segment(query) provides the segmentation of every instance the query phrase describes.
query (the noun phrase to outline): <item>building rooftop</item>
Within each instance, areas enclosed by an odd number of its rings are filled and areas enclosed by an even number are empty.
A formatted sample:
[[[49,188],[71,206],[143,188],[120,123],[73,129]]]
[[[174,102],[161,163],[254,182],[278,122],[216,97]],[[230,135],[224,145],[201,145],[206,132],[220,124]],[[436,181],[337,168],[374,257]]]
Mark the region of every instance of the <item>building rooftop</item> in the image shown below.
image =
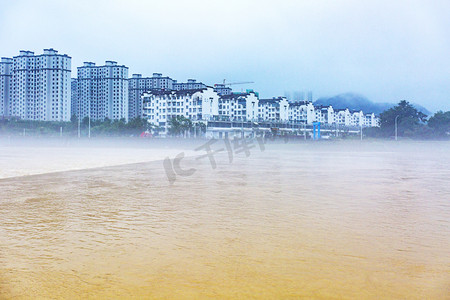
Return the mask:
[[[107,66],[121,67],[124,68],[128,69],[128,67],[124,65],[118,65],[117,62],[113,61],[107,61],[106,60],[105,65],[99,66],[95,66],[97,65],[93,62],[85,62],[84,61],[83,66],[77,68],[91,67],[96,68],[101,68]]]
[[[270,99],[260,99],[259,101],[264,103],[265,102],[269,102],[276,103],[283,100],[286,100],[286,98],[282,97],[274,97]]]
[[[250,94],[244,93],[232,93],[234,94],[224,95],[219,96],[223,99],[236,99],[247,96],[248,95]]]
[[[298,106],[307,105],[312,102],[306,101],[301,100],[303,101],[299,101],[291,102],[288,104],[291,106]]]
[[[194,89],[176,90],[155,89],[150,90],[146,92],[147,94],[158,95],[178,95],[182,96],[187,95],[191,95],[197,92],[201,92],[207,89],[205,88],[201,88],[203,89]]]

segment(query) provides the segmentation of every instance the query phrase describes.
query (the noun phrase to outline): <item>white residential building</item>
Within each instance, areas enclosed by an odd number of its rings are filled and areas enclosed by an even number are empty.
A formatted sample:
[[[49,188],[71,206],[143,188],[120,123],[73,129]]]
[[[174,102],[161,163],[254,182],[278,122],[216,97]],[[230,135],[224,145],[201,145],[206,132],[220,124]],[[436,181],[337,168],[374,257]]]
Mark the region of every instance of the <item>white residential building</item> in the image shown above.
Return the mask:
[[[310,125],[311,124],[315,121],[316,121],[316,116],[315,109],[311,101],[299,101],[297,102],[293,102],[289,103],[289,121],[295,123],[305,123]]]
[[[321,122],[322,124],[327,123],[328,116],[328,112],[327,107],[321,106],[317,106],[319,107],[314,107],[314,115],[315,113],[314,120],[316,122]]]
[[[331,124],[335,124],[335,113],[333,107],[330,105],[327,109],[327,123],[331,125]]]
[[[218,117],[219,113],[219,95],[215,92],[211,86],[204,89],[184,90],[176,91],[156,90],[144,93],[142,97],[143,101],[143,114],[146,119],[147,117],[148,122],[156,126],[163,126],[167,131],[168,125],[168,121],[172,118],[178,116],[183,116],[194,121],[205,121],[212,120]]]
[[[317,107],[314,107],[314,122],[319,122],[324,123],[325,119],[326,112],[326,108],[325,108],[321,106]]]
[[[152,90],[143,94],[143,115],[152,125],[164,127],[167,131],[169,119],[178,116],[183,116],[194,121],[213,121],[214,126],[222,125],[220,131],[226,132],[235,130],[230,122],[252,122],[250,121],[281,123],[289,122],[293,124],[303,123],[309,125],[316,121],[327,125],[335,124],[346,126],[357,126],[363,122],[375,124],[377,119],[374,114],[366,117],[361,111],[352,113],[347,109],[335,109],[331,106],[314,107],[313,103],[308,101],[294,102],[290,103],[283,97],[268,99],[258,99],[257,93],[252,91],[247,93],[234,93],[230,95],[220,95],[211,87],[200,89],[174,91],[164,90]],[[250,131],[252,127],[242,125],[245,130]]]
[[[142,102],[142,96],[144,92],[148,92],[153,90],[176,91],[189,90],[193,90],[206,89],[207,87],[204,83],[198,82],[194,79],[190,79],[185,83],[179,83],[169,77],[163,77],[161,73],[153,73],[153,76],[144,78],[141,74],[133,74],[132,78],[129,79],[129,119],[134,118],[142,115],[143,111]]]
[[[367,127],[378,127],[379,125],[379,118],[374,115],[376,114],[372,113],[368,113],[364,115],[364,126]]]
[[[318,106],[314,108],[315,113],[315,117],[314,121],[319,122],[323,124],[328,124],[330,125],[335,123],[335,115],[334,110],[332,106]]]
[[[10,116],[17,117],[26,120],[55,121],[70,121],[71,113],[71,56],[58,54],[57,50],[51,49],[44,49],[44,53],[40,55],[36,55],[30,51],[20,51],[20,55],[14,57],[11,71],[9,112]]]
[[[380,118],[378,117],[373,117],[372,120],[372,125],[370,126],[375,127],[379,127],[380,125]]]
[[[85,62],[83,67],[78,67],[78,116],[82,119],[89,115],[94,120],[103,120],[106,118],[113,120],[117,120],[124,119],[128,122],[128,105],[129,101],[128,94],[128,66],[120,65],[113,61],[106,61],[105,66],[97,66],[91,62]]]
[[[254,92],[250,92],[248,93],[243,93],[227,95],[222,95],[219,100],[219,119],[223,120],[236,121],[254,121],[258,120],[259,116],[258,111],[259,104],[259,100]]]
[[[363,111],[352,111],[351,114],[350,126],[357,126],[359,127],[364,125],[364,115]]]
[[[277,97],[279,98],[265,99],[259,99],[258,115],[258,119],[262,121],[289,121],[289,103],[285,97]]]
[[[301,102],[293,102],[289,103],[289,113],[288,111],[289,116],[289,120],[290,122],[295,124],[302,123],[306,123],[307,117],[307,111],[306,106],[308,104],[303,101]]]
[[[312,123],[316,121],[315,116],[316,118],[315,111],[314,107],[312,103],[312,102],[307,101],[309,102],[308,103],[306,107],[307,113],[307,124],[309,125],[314,124]]]
[[[0,117],[4,117],[9,116],[10,94],[10,88],[11,84],[12,72],[13,59],[9,58],[2,57],[0,63]]]
[[[337,125],[350,126],[351,124],[351,115],[350,111],[346,108],[347,109],[336,109],[335,112],[335,121]]]

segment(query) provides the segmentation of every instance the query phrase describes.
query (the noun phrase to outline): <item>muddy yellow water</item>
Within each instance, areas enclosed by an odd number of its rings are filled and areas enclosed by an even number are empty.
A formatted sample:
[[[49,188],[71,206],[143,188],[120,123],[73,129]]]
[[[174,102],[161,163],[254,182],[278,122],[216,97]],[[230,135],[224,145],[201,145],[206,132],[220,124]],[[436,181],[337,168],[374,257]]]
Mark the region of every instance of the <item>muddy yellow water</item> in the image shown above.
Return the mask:
[[[217,168],[212,169],[208,158],[198,160],[188,157],[182,161],[182,169],[195,168],[193,176],[178,176],[173,185],[169,184],[161,161],[2,179],[0,183],[0,298],[12,299],[147,298],[298,299],[450,299],[450,144],[442,142],[412,143],[352,143],[267,144],[264,152],[256,145],[247,158],[244,153],[236,153],[231,164],[225,150],[216,156]]]

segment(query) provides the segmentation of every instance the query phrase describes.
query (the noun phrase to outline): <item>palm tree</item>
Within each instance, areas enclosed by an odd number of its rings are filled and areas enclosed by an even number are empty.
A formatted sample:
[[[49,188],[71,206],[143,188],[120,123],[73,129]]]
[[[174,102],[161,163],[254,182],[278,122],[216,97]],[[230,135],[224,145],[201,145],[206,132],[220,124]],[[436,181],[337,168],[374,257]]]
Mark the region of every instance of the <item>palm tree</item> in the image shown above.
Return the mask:
[[[193,127],[195,134],[195,136],[198,136],[199,132],[202,136],[206,131],[206,124],[202,122],[196,122]]]
[[[189,119],[183,116],[175,116],[170,119],[168,123],[169,123],[169,134],[175,136],[177,136],[181,134],[186,134],[186,132],[190,130],[193,126],[192,121]]]

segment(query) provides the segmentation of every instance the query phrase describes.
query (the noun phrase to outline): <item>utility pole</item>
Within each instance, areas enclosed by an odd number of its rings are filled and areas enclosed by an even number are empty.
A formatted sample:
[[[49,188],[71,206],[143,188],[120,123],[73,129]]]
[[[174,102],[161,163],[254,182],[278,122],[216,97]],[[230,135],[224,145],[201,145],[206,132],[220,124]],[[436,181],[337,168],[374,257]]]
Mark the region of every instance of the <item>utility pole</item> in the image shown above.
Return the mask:
[[[363,134],[362,129],[363,129],[362,124],[361,122],[360,126],[361,140],[362,142],[363,138]]]
[[[90,120],[91,122],[90,117],[89,115],[89,119],[88,122],[89,120],[88,125],[88,138],[92,137],[91,136],[91,124]]]
[[[88,118],[89,116],[88,121],[88,138],[92,137],[91,136],[91,102],[89,99],[89,114]]]
[[[78,119],[77,117],[78,121],[78,138],[82,137],[81,136],[81,111],[79,101],[78,102]]]
[[[307,140],[306,133],[306,120],[304,123],[304,140],[306,141]]]
[[[395,139],[397,142],[398,138],[398,131],[397,120],[399,116],[398,114],[395,118]]]

